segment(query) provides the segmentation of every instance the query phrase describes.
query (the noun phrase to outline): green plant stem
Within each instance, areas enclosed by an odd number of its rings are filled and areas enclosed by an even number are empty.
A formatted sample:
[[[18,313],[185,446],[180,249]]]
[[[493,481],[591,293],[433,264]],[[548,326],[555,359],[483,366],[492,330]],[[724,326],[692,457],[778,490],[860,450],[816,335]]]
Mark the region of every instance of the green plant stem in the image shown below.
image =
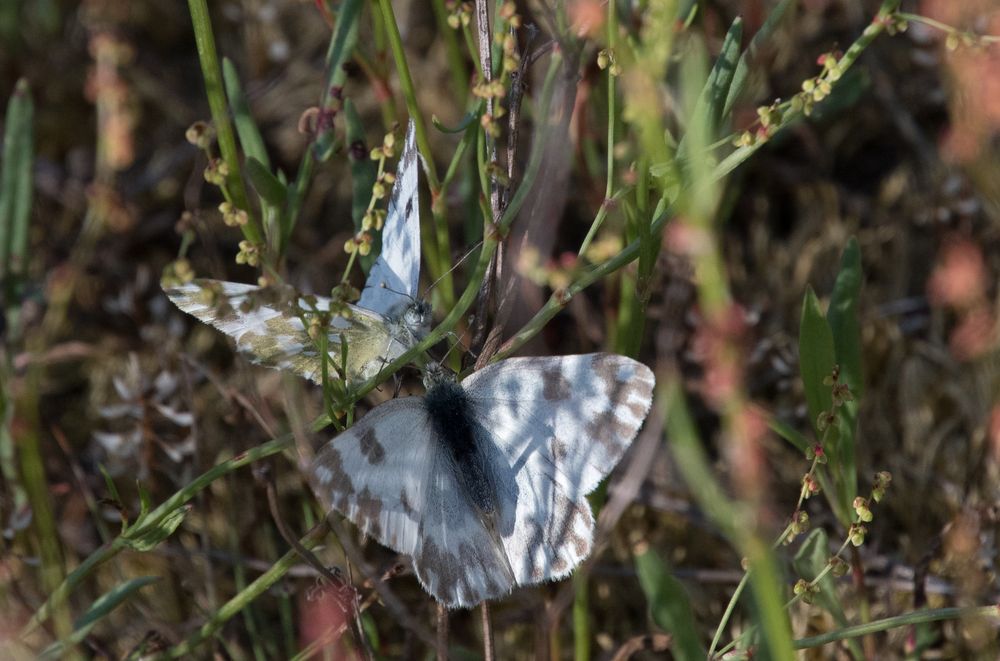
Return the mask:
[[[63,606],[69,596],[82,581],[99,566],[108,560],[116,556],[125,546],[124,538],[118,537],[108,543],[103,545],[91,554],[72,572],[64,580],[57,588],[50,593],[46,601],[35,613],[19,634],[22,639],[31,634],[38,626],[49,618],[55,610]]]
[[[269,569],[212,614],[204,624],[183,642],[167,650],[160,658],[182,658],[191,654],[198,645],[216,633],[226,622],[245,608],[255,599],[272,586],[291,569],[299,559],[298,551],[293,548],[272,565]],[[310,550],[322,540],[328,531],[325,525],[318,525],[299,541],[304,548]]]
[[[521,183],[504,210],[503,214],[498,224],[500,232],[505,235],[527,197],[535,182],[542,161],[547,132],[535,132],[543,134],[536,140],[529,162],[521,179]],[[563,58],[557,50],[552,54],[549,67],[542,86],[541,99],[537,114],[539,126],[548,120],[556,76],[563,64]]]
[[[713,659],[717,648],[720,642],[726,626],[729,621],[742,594],[749,582],[750,577],[749,572],[745,572],[730,599],[717,627],[709,648],[707,655],[708,659]]]
[[[509,356],[515,352],[525,343],[535,336],[556,314],[563,309],[576,294],[595,282],[623,267],[638,257],[640,248],[640,240],[633,241],[614,257],[585,272],[567,288],[554,292],[544,306],[518,331],[505,343],[493,358],[494,362]],[[662,201],[654,212],[654,219],[651,224],[652,231],[656,233],[663,229],[670,217]]]
[[[955,27],[922,15],[906,12],[897,12],[897,16],[909,22],[915,22],[924,24],[949,34],[964,34],[966,32]],[[975,39],[985,43],[996,43],[1000,42],[1000,36],[990,35],[975,34]]]
[[[53,591],[22,630],[21,637],[29,634],[40,624],[50,617],[53,611],[61,606],[78,585],[99,566],[129,546],[130,542],[162,523],[166,517],[185,504],[216,479],[250,463],[278,453],[290,446],[293,441],[292,434],[286,434],[271,441],[261,444],[211,468],[153,510],[141,521],[108,544],[103,545],[94,552]]]
[[[445,45],[446,56],[449,66],[452,87],[457,98],[463,99],[468,97],[469,77],[455,31],[447,23],[447,11],[443,0],[431,0],[437,24],[438,33]]]
[[[834,68],[836,79],[842,79],[843,75],[854,63],[861,54],[885,29],[887,19],[896,12],[901,0],[883,0],[874,20],[867,26],[860,37],[854,41]],[[768,141],[758,140],[754,144],[740,147],[724,158],[714,169],[713,177],[717,180],[723,178],[734,170]],[[792,110],[791,101],[786,101],[778,105],[782,112],[782,119],[774,128],[776,133],[803,116],[803,112]],[[735,137],[734,133],[725,141],[731,143]]]
[[[188,0],[200,63],[205,83],[207,96],[221,154],[229,170],[227,178],[227,188],[232,192],[235,205],[247,212],[250,220],[240,227],[246,239],[256,244],[263,243],[263,236],[259,222],[251,210],[242,176],[235,138],[229,116],[228,107],[208,9],[206,0]]]
[[[390,0],[377,0],[385,25],[385,29],[389,47],[395,62],[402,92],[410,115],[415,124],[416,141],[420,152],[427,156],[424,160],[425,171],[432,198],[436,199],[441,193],[441,185],[431,152],[423,115],[417,103],[415,88],[410,72],[398,27]],[[443,207],[435,205],[432,215],[434,222],[432,237],[435,241],[424,241],[427,260],[432,267],[431,274],[437,280],[442,304],[445,308],[450,308],[454,299],[454,286],[449,267],[451,250],[446,217]]]
[[[848,627],[819,635],[795,640],[792,645],[797,649],[804,649],[816,647],[841,640],[856,638],[897,628],[903,626],[929,623],[938,621],[971,618],[1000,618],[1000,607],[992,605],[977,607],[954,607],[922,610],[873,621],[865,624]]]
[[[401,37],[390,0],[377,0],[380,9],[385,23],[385,29],[389,47],[395,62],[402,92],[410,115],[414,120],[415,124],[416,142],[421,153],[429,155],[432,153],[428,139],[423,115],[417,103],[415,87],[408,65]],[[425,162],[425,171],[427,175],[428,184],[432,191],[440,191],[440,182],[433,159],[428,158]]]
[[[475,300],[477,296],[487,269],[490,259],[498,244],[498,238],[494,232],[487,231],[475,269],[470,278],[467,287],[443,320],[422,340],[383,368],[379,373],[362,384],[350,394],[349,401],[339,403],[346,411],[352,403],[359,400],[385,380],[389,376],[414,360],[443,339],[452,331]]]
[[[573,627],[574,661],[588,661],[591,657],[590,612],[588,581],[588,572],[576,572],[573,577],[575,589],[572,613]]]

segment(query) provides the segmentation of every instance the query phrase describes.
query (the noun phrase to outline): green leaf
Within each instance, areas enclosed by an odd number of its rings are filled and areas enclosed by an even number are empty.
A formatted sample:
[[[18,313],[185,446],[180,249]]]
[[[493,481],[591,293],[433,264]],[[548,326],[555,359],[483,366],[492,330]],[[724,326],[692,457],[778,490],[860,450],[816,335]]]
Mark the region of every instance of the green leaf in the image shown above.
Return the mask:
[[[793,559],[793,566],[798,576],[808,581],[812,581],[825,569],[832,554],[830,550],[828,537],[824,529],[816,528],[810,532],[800,546]],[[839,626],[846,626],[847,621],[836,594],[833,576],[829,573],[816,584],[820,591],[816,596],[816,603],[832,614]]]
[[[229,58],[224,58],[222,63],[224,83],[229,104],[233,114],[236,130],[245,155],[254,158],[268,170],[272,168],[262,136],[252,116],[236,69],[232,62]]]
[[[135,525],[140,525],[145,517],[151,509],[151,497],[148,491],[141,482],[137,480],[137,488],[140,501],[140,512]]]
[[[673,636],[674,642],[672,649],[675,659],[698,661],[705,659],[706,653],[698,638],[693,614],[688,596],[684,588],[671,574],[663,561],[654,551],[648,550],[635,558],[636,568],[640,584],[649,604],[651,617],[655,623]]]
[[[372,188],[377,178],[377,164],[370,157],[363,123],[352,100],[348,97],[344,104],[344,112],[348,150],[352,181],[352,210],[351,215],[356,233],[361,231],[363,218],[372,195]],[[368,255],[360,256],[360,263],[365,274],[369,272],[372,265],[380,252],[381,233],[374,238],[371,251]]]
[[[42,652],[39,658],[44,659],[51,659],[60,658],[72,646],[81,643],[94,626],[103,618],[120,605],[138,590],[159,580],[158,576],[144,576],[132,579],[114,588],[97,599],[90,607],[74,624],[74,631],[67,639],[53,643]]]
[[[799,362],[810,419],[819,439],[824,435],[815,427],[820,414],[832,410],[832,391],[831,386],[824,384],[824,379],[831,375],[835,364],[834,344],[831,329],[820,308],[820,304],[813,290],[809,287],[804,299],[801,319],[799,339]]]
[[[832,294],[827,316],[833,337],[836,361],[840,368],[840,380],[849,386],[854,400],[845,402],[838,412],[839,440],[837,446],[838,481],[842,486],[845,499],[853,497],[857,493],[856,438],[858,408],[863,386],[861,347],[861,330],[858,309],[860,293],[863,279],[860,250],[856,239],[852,238],[845,248]]]
[[[733,22],[724,40],[718,57],[706,81],[705,87],[696,107],[696,112],[707,112],[709,117],[710,134],[715,137],[720,127],[726,100],[731,86],[740,55],[740,50],[743,28],[742,18],[737,17]]]
[[[19,275],[24,272],[26,264],[27,239],[33,188],[34,130],[33,116],[34,108],[27,79],[21,79],[17,83],[8,102],[4,133],[2,161],[0,165],[0,276]]]
[[[331,111],[331,95],[333,90],[342,87],[347,79],[343,65],[354,49],[357,39],[358,16],[364,3],[360,0],[346,0],[341,4],[337,17],[335,32],[326,55],[326,77],[323,98],[321,102],[321,112]],[[316,158],[321,162],[327,160],[332,154],[336,136],[334,130],[323,131],[318,135],[313,147]]]
[[[156,524],[150,527],[144,526],[134,526],[123,538],[124,543],[131,549],[140,552],[147,552],[153,549],[174,532],[180,526],[190,506],[185,505],[172,511]]]
[[[443,124],[436,115],[432,115],[431,120],[436,129],[443,133],[452,134],[464,133],[472,124],[478,120],[480,113],[478,109],[474,112],[467,112],[455,127],[449,127]]]
[[[800,546],[793,559],[793,566],[798,576],[808,581],[814,580],[827,566],[832,555],[827,534],[821,527],[811,531]],[[847,619],[837,596],[835,582],[832,574],[828,573],[817,584],[819,591],[815,598],[817,604],[831,614],[838,626],[843,627],[848,625]],[[864,654],[855,640],[849,640],[848,644],[854,657],[863,660]]]
[[[862,283],[862,269],[860,249],[856,238],[852,237],[845,248],[833,290],[827,316],[833,337],[836,360],[840,368],[841,380],[849,386],[855,398],[859,399],[862,393],[863,382],[861,350],[861,327],[858,312],[858,305]]]
[[[265,203],[272,208],[279,209],[283,208],[287,198],[287,189],[267,168],[264,164],[255,158],[248,156],[245,164],[248,176],[254,189]]]
[[[804,453],[815,444],[793,427],[775,417],[771,414],[768,418],[768,424],[772,431],[785,440]]]
[[[102,475],[105,481],[106,488],[110,496],[114,501],[121,502],[121,499],[119,493],[112,477],[104,465],[99,463],[98,468]]]
[[[790,6],[794,4],[795,0],[781,0],[768,16],[764,23],[752,39],[750,44],[740,58],[735,70],[722,113],[723,118],[730,116],[733,108],[739,100],[746,88],[750,72],[750,62],[757,54],[763,45],[768,41],[786,13]]]

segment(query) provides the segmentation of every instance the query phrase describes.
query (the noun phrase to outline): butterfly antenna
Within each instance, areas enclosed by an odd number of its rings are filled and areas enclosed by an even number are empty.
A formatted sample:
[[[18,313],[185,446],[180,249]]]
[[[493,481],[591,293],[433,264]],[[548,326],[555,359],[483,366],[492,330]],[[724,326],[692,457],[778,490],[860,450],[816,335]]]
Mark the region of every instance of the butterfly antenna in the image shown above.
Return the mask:
[[[452,273],[478,249],[483,245],[483,240],[479,240],[461,257],[456,261],[454,265],[450,268],[429,286],[425,290],[423,298],[427,298],[426,294],[433,289],[446,277]]]
[[[455,339],[455,343],[449,346],[449,347],[445,353],[438,362],[444,364],[452,350],[457,346],[461,346],[463,350],[468,352],[470,348],[463,343],[462,338],[463,337],[450,330],[447,335]]]

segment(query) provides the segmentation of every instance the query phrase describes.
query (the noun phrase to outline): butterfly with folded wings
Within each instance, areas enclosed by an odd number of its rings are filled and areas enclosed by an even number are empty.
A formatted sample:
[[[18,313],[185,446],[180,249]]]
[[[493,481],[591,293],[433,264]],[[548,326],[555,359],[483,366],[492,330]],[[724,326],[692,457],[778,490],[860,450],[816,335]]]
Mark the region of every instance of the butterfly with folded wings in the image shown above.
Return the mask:
[[[247,354],[253,362],[268,367],[288,370],[318,383],[322,381],[322,359],[318,344],[310,334],[310,321],[320,316],[325,318],[330,365],[339,370],[349,383],[360,383],[376,375],[382,367],[407,351],[430,332],[431,306],[418,298],[419,273],[421,253],[418,181],[419,153],[416,147],[414,123],[410,120],[382,234],[382,250],[371,269],[357,304],[333,304],[328,297],[303,296],[286,286],[262,287],[215,280],[198,280],[165,290],[170,300],[182,310],[213,326],[234,339],[239,350]],[[346,345],[346,361],[342,359],[342,350]]]

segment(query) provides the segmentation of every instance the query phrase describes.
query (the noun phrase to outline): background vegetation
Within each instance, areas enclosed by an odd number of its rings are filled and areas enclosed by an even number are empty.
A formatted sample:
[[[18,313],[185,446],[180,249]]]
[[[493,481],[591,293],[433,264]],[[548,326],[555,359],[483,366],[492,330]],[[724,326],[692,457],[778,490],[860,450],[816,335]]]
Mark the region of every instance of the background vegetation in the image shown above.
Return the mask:
[[[261,0],[179,3],[16,0],[0,6],[0,89],[6,102],[0,170],[0,271],[4,311],[0,443],[0,644],[4,656],[303,658],[319,651],[338,657],[674,658],[995,658],[1000,412],[997,407],[998,125],[997,7],[992,1],[684,0],[453,3]],[[657,370],[657,402],[645,428],[599,497],[598,552],[568,581],[519,591],[489,609],[441,613],[419,587],[405,561],[341,524],[331,533],[298,471],[301,451],[332,436],[326,414],[359,414],[395,393],[393,385],[322,389],[247,364],[224,337],[171,307],[159,282],[203,275],[245,282],[283,280],[317,294],[364,277],[367,212],[385,205],[372,191],[380,167],[392,172],[396,154],[379,146],[414,117],[425,164],[423,273],[440,325],[421,349],[461,341],[455,367],[502,356],[611,350],[634,356]],[[395,384],[419,392],[417,373],[402,368]]]

